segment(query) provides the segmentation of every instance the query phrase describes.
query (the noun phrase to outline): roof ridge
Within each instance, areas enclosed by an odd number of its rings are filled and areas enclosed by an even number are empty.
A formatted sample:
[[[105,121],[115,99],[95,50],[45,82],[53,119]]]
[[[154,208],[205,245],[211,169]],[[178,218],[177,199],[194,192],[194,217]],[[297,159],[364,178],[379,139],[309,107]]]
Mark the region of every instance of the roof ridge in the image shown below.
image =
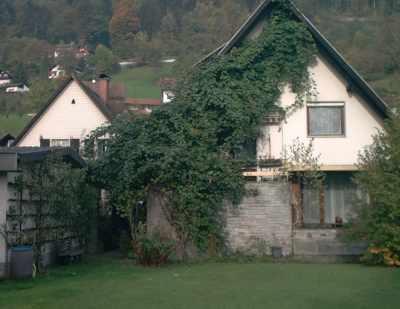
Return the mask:
[[[327,54],[335,66],[340,69],[342,74],[345,75],[352,86],[356,86],[359,90],[364,99],[376,109],[380,115],[387,118],[390,114],[390,108],[386,103],[368,83],[345,59],[337,49],[333,45],[318,29],[297,7],[291,0],[289,0],[290,9],[299,20],[305,24],[317,43]],[[195,64],[195,66],[206,61],[215,55],[222,55],[226,54],[247,34],[249,30],[257,20],[264,10],[271,9],[273,3],[277,2],[274,0],[264,0],[253,12],[226,43],[222,45]]]

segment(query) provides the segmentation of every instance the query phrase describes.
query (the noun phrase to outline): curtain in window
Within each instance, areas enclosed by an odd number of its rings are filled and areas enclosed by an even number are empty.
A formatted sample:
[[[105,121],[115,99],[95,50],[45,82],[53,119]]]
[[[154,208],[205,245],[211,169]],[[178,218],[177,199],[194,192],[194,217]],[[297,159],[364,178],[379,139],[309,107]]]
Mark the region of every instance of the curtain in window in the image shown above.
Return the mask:
[[[325,182],[325,223],[332,224],[336,224],[336,218],[344,223],[348,222],[353,214],[354,207],[357,197],[357,190],[356,186],[352,181],[351,176],[352,178],[352,173],[331,173],[327,174]]]
[[[343,135],[343,118],[342,120],[343,112],[343,107],[308,107],[309,119],[309,134],[312,136],[322,136]]]
[[[320,222],[320,190],[316,188],[314,188],[308,185],[304,185],[303,190],[303,219],[305,224],[319,224]]]

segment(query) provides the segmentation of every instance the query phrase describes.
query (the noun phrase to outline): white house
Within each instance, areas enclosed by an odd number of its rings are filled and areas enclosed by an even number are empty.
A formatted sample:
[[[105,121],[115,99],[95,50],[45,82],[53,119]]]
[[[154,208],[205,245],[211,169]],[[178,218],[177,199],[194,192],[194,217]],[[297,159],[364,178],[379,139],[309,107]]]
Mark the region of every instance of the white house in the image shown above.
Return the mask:
[[[93,83],[85,83],[73,77],[71,77],[64,82],[40,111],[34,117],[17,137],[13,146],[24,147],[55,147],[59,146],[79,148],[82,143],[93,130],[109,122],[114,115],[113,111],[108,103],[109,95],[109,79],[101,79]]]
[[[10,74],[9,73],[4,71],[0,71],[0,87],[5,86],[11,83],[12,82],[12,78]]]
[[[51,69],[49,73],[49,79],[56,79],[60,78],[65,77],[66,73],[66,71],[59,65],[57,65],[52,68]]]
[[[13,85],[6,88],[5,92],[8,93],[25,93],[30,91],[29,87],[27,85],[23,84],[15,84],[17,85]]]
[[[159,99],[140,99],[126,98],[124,85],[117,83],[112,85],[109,77],[105,75],[101,75],[97,80],[89,81],[82,81],[74,77],[67,78],[41,110],[36,114],[28,124],[16,138],[13,145],[20,147],[72,147],[79,150],[85,140],[87,139],[91,132],[100,127],[107,124],[117,115],[124,112],[145,116],[150,114],[153,109],[158,107],[162,104]]]
[[[238,209],[228,209],[226,227],[229,244],[232,250],[248,252],[263,243],[270,247],[279,247],[285,255],[316,256],[343,256],[360,254],[363,248],[362,244],[346,245],[336,238],[342,226],[354,215],[355,198],[359,193],[351,178],[356,171],[359,152],[372,143],[374,134],[382,129],[383,121],[389,116],[389,110],[386,104],[357,72],[352,68],[332,45],[318,30],[292,3],[291,8],[295,19],[305,24],[314,39],[318,49],[316,60],[309,68],[316,87],[315,95],[306,98],[300,108],[283,118],[278,114],[271,114],[266,119],[257,142],[257,166],[245,173],[249,180],[248,185],[256,194],[245,198]],[[289,175],[289,181],[276,180],[276,176],[292,146],[313,144],[314,157],[319,157],[320,169],[325,172],[325,180],[322,188],[310,188],[296,176],[305,171],[303,166],[292,165]],[[262,2],[256,10],[240,28],[233,37],[202,61],[227,54],[244,40],[252,40],[258,36],[266,25],[266,21],[277,3],[269,0]],[[296,95],[286,86],[277,105],[286,108],[294,105]]]

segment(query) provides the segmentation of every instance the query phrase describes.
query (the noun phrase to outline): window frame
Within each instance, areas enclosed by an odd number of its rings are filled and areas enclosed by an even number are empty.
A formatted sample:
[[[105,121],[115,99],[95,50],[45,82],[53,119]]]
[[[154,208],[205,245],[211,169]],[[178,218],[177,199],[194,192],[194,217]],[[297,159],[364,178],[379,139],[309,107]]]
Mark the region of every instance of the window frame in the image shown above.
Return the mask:
[[[327,198],[326,194],[327,184],[327,180],[325,179],[319,188],[315,188],[316,192],[318,196],[318,205],[319,213],[319,223],[313,222],[306,222],[305,215],[305,208],[304,201],[305,203],[304,192],[305,187],[304,183],[298,180],[292,183],[299,186],[298,198],[297,202],[298,209],[295,208],[295,202],[292,206],[293,222],[295,222],[294,218],[298,215],[300,215],[298,218],[301,220],[295,223],[294,227],[299,230],[304,229],[308,230],[315,229],[339,229],[343,228],[347,224],[346,221],[350,217],[342,217],[342,222],[327,222],[325,214],[328,209],[327,204]],[[327,172],[326,177],[330,177],[339,174],[348,174],[351,180],[356,174],[356,172],[351,171],[332,172]],[[355,189],[358,190],[359,186]],[[292,189],[293,192],[293,186]]]
[[[307,136],[310,138],[345,138],[346,136],[346,105],[344,101],[314,101],[310,102],[307,102],[306,106],[307,122]],[[341,116],[342,134],[322,134],[316,135],[311,134],[311,130],[310,121],[311,120],[310,113],[310,109],[313,108],[341,108]]]

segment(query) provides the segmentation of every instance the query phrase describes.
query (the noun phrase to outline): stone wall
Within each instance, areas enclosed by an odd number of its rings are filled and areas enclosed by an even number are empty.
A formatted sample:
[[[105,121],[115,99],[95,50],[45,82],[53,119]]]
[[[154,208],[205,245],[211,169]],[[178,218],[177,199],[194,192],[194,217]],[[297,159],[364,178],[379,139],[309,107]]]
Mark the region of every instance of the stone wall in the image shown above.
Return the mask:
[[[340,240],[339,234],[340,230],[332,229],[299,229],[295,231],[293,241],[294,255],[307,257],[324,256],[358,256],[365,252],[366,245],[362,243],[346,243]]]
[[[283,250],[283,255],[290,255],[292,250],[292,243],[291,239],[292,229],[292,221],[289,186],[288,182],[272,181],[255,183],[247,183],[248,194],[238,207],[232,206],[227,207],[226,228],[228,245],[232,251],[247,254],[270,254],[270,246],[281,246]]]

